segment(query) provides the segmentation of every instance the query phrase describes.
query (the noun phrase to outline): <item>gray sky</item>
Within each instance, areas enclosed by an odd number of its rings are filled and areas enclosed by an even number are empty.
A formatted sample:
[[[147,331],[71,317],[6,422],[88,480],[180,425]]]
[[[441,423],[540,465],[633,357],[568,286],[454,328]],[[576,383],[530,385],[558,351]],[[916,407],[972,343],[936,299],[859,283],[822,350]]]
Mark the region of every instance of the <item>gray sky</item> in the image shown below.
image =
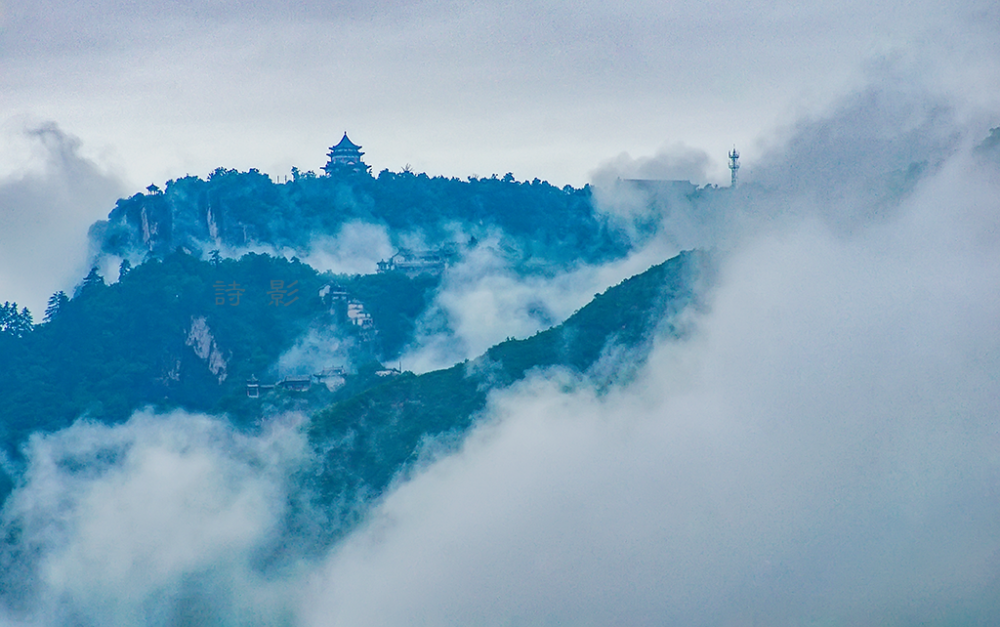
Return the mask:
[[[680,142],[705,151],[713,158],[707,178],[725,182],[725,151],[735,142],[752,158],[754,142],[777,126],[822,107],[834,97],[864,81],[866,68],[883,56],[911,58],[919,48],[931,58],[960,55],[973,44],[988,4],[890,0],[878,2],[678,2],[366,2],[135,2],[43,0],[29,3],[4,3],[0,61],[1,117],[51,121],[82,139],[85,153],[112,168],[135,190],[189,173],[203,175],[219,165],[286,175],[291,165],[312,169],[323,166],[325,151],[346,129],[366,150],[375,170],[410,165],[430,173],[461,176],[511,171],[520,178],[544,177],[557,184],[582,184],[598,163],[626,152],[636,158]]]
[[[30,2],[0,2],[0,298],[20,300],[37,311],[51,292],[70,287],[86,262],[84,225],[107,215],[115,198],[188,174],[204,176],[218,165],[285,175],[291,167],[319,169],[327,149],[346,130],[363,146],[375,171],[411,165],[419,171],[458,177],[513,172],[519,179],[543,178],[555,184],[584,184],[596,169],[617,168],[630,175],[689,175],[703,182],[726,183],[725,153],[734,143],[742,149],[745,177],[753,177],[753,159],[803,116],[823,115],[835,99],[867,83],[887,63],[961,99],[969,110],[998,110],[998,9],[989,1],[902,0],[783,3],[679,0],[675,2],[428,1],[354,2],[203,1],[199,2],[41,0]],[[89,181],[69,183],[63,196],[26,198],[23,181],[49,178],[46,189],[61,187],[50,156],[25,156],[53,149],[28,131],[55,124],[73,146],[74,172],[89,171]]]

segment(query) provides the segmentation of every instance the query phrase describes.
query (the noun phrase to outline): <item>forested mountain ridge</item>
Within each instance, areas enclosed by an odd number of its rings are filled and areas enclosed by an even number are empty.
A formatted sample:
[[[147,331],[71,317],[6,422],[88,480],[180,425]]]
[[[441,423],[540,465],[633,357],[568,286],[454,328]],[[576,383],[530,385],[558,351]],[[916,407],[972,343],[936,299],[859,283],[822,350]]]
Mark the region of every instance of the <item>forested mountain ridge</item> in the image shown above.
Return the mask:
[[[463,437],[485,405],[488,394],[523,379],[534,368],[563,367],[601,386],[620,384],[645,357],[656,330],[676,336],[672,315],[693,303],[707,264],[704,254],[685,253],[605,291],[563,323],[525,339],[503,341],[476,359],[418,376],[384,369],[415,342],[418,323],[454,279],[446,262],[431,269],[416,266],[355,275],[321,272],[288,252],[308,250],[319,237],[335,237],[347,225],[356,223],[380,227],[398,250],[408,241],[455,251],[455,262],[478,255],[500,260],[504,273],[552,275],[627,255],[635,243],[595,206],[591,188],[556,187],[543,181],[517,182],[513,176],[461,179],[384,171],[374,178],[365,170],[333,168],[325,177],[293,170],[292,180],[279,183],[256,170],[244,172],[219,168],[205,179],[188,176],[118,201],[107,219],[89,229],[99,262],[71,295],[54,294],[41,324],[31,325],[27,314],[6,305],[0,343],[0,431],[7,494],[23,460],[21,448],[31,434],[55,432],[82,418],[105,423],[120,423],[147,406],[157,413],[177,409],[217,416],[247,431],[286,411],[310,415],[309,437],[321,467],[307,483],[318,507],[330,513],[333,533],[352,520],[419,456],[422,441]],[[117,281],[107,284],[97,269],[121,261]],[[247,251],[273,250],[278,256]]]
[[[246,399],[246,380],[252,376],[273,379],[291,373],[277,371],[278,359],[311,329],[319,329],[343,342],[340,361],[323,366],[363,365],[387,355],[393,358],[412,337],[414,323],[437,284],[436,276],[410,277],[397,273],[337,277],[320,274],[304,263],[250,253],[238,260],[203,261],[179,251],[124,272],[118,282],[109,285],[93,270],[73,297],[54,295],[46,321],[20,337],[1,337],[0,368],[0,433],[10,455],[30,432],[60,429],[81,416],[112,422],[123,420],[144,405],[228,415],[242,425],[260,417],[262,405]],[[331,283],[369,308],[382,331],[373,337],[346,320],[343,310],[319,294]],[[280,283],[283,301],[275,302]]]
[[[375,497],[419,455],[421,443],[428,439],[461,438],[485,404],[488,393],[522,379],[532,369],[556,366],[570,369],[604,386],[623,381],[647,353],[656,331],[677,336],[673,314],[694,303],[708,263],[704,254],[687,252],[605,291],[563,323],[525,339],[510,339],[490,349],[480,358],[419,376],[408,373],[386,378],[375,376],[379,358],[396,353],[412,335],[414,321],[438,285],[436,276],[409,277],[399,272],[342,277],[320,274],[304,263],[254,254],[208,262],[179,251],[124,272],[117,283],[107,285],[93,270],[72,298],[55,298],[46,321],[21,337],[7,336],[0,365],[0,427],[7,460],[18,460],[20,446],[31,433],[60,430],[81,417],[104,422],[120,422],[145,405],[162,412],[174,408],[227,416],[240,429],[252,428],[267,416],[291,409],[313,413],[309,434],[322,468],[311,479],[318,505],[330,511],[332,529],[342,529]],[[345,384],[331,391],[320,385],[299,392],[276,389],[257,398],[247,397],[247,380],[255,374],[265,381],[280,377],[275,365],[303,336],[322,328],[344,341],[344,359],[353,363]],[[346,321],[327,295],[331,284],[370,308],[379,331],[374,336]],[[276,306],[268,292],[276,279],[298,291],[292,303]]]
[[[219,167],[205,179],[189,176],[167,182],[163,190],[153,184],[144,192],[118,201],[106,220],[94,223],[89,234],[96,249],[108,255],[132,259],[164,255],[180,247],[202,254],[217,248],[245,249],[260,245],[301,251],[308,249],[317,236],[334,236],[346,223],[357,222],[384,226],[397,247],[403,234],[416,234],[430,246],[454,241],[458,229],[466,239],[481,238],[498,229],[516,243],[520,259],[558,263],[593,262],[623,255],[629,249],[629,240],[594,209],[590,188],[555,187],[544,181],[518,182],[513,176],[460,179],[384,170],[375,178],[364,172],[341,172],[331,176],[319,176],[294,170],[292,179],[278,184],[255,169],[244,172]]]
[[[316,477],[316,492],[325,507],[333,507],[340,524],[356,517],[355,505],[378,496],[396,476],[418,460],[424,447],[434,440],[447,451],[460,441],[486,403],[489,394],[523,379],[528,373],[550,367],[562,367],[600,387],[626,382],[645,360],[656,337],[680,338],[686,331],[676,314],[698,303],[702,288],[712,281],[713,269],[706,253],[685,252],[605,291],[561,324],[525,339],[510,339],[489,349],[478,359],[421,375],[406,373],[330,406],[312,417],[309,436],[321,458],[322,470]]]

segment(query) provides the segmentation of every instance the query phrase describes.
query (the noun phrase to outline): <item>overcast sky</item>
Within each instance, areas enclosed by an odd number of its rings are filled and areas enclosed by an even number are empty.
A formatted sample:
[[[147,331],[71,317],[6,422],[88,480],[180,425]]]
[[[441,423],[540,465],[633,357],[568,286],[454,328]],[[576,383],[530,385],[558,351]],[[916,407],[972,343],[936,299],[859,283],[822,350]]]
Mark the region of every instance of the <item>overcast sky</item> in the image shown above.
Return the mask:
[[[706,151],[712,158],[707,175],[712,181],[726,181],[725,153],[735,142],[752,162],[755,143],[780,125],[824,107],[831,99],[864,82],[870,67],[886,57],[925,65],[939,59],[948,66],[976,55],[998,23],[992,3],[904,0],[775,3],[710,0],[600,2],[492,1],[289,2],[268,0],[203,0],[198,2],[41,0],[3,3],[0,37],[0,117],[9,122],[53,121],[83,141],[83,153],[112,169],[134,190],[188,173],[203,175],[220,165],[284,175],[292,165],[314,170],[324,165],[326,149],[346,130],[366,150],[373,169],[412,167],[435,174],[461,176],[513,172],[519,178],[541,177],[557,184],[583,184],[597,165],[624,152],[638,158],[680,143]]]
[[[346,130],[364,149],[374,170],[403,168],[458,177],[512,172],[520,179],[544,178],[555,184],[582,184],[607,164],[643,176],[688,176],[700,183],[728,181],[725,154],[735,144],[743,151],[743,177],[753,178],[755,158],[783,137],[796,119],[824,115],[838,98],[878,79],[886,66],[958,98],[971,114],[1000,111],[1000,10],[990,1],[901,0],[775,3],[704,0],[597,2],[421,0],[306,2],[276,0],[120,1],[0,0],[0,298],[19,299],[37,310],[47,294],[73,284],[86,261],[85,225],[106,216],[115,199],[187,174],[204,176],[219,165],[283,176],[293,167],[319,170],[327,150]],[[19,269],[47,264],[53,255],[69,260],[40,278]]]

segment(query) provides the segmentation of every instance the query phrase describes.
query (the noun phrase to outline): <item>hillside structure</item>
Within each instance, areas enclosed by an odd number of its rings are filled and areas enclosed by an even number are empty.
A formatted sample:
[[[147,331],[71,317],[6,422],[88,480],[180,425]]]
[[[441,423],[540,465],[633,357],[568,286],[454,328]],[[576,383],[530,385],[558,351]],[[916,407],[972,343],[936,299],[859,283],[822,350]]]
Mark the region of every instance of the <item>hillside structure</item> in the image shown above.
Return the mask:
[[[437,275],[441,274],[449,263],[453,262],[458,256],[457,246],[452,243],[435,249],[423,250],[400,249],[387,260],[381,260],[377,262],[377,274],[395,271],[400,271],[412,277],[425,273]]]
[[[327,155],[329,159],[327,164],[322,168],[328,176],[341,171],[367,172],[370,168],[361,160],[364,154],[361,150],[361,146],[355,144],[350,140],[345,132],[339,143],[334,146],[330,147],[330,151]]]

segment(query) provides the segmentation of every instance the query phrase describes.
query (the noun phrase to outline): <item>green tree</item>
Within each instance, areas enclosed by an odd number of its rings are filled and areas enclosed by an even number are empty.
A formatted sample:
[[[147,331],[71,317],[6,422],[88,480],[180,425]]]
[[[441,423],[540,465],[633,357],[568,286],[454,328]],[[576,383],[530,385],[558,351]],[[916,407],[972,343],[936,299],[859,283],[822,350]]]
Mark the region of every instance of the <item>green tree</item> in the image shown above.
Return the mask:
[[[30,333],[33,328],[33,322],[31,314],[27,308],[23,308],[19,311],[16,303],[5,302],[0,308],[0,334],[15,337],[22,337]]]
[[[91,269],[86,277],[85,277],[81,287],[84,289],[100,285],[104,286],[104,278],[100,275],[96,266],[91,268]]]
[[[51,296],[48,300],[47,307],[45,311],[43,321],[47,323],[51,321],[62,311],[69,299],[64,291],[59,291]]]
[[[77,287],[74,292],[74,300],[79,297],[98,293],[100,288],[105,287],[105,283],[103,277],[98,271],[97,267],[93,266],[82,282]]]

